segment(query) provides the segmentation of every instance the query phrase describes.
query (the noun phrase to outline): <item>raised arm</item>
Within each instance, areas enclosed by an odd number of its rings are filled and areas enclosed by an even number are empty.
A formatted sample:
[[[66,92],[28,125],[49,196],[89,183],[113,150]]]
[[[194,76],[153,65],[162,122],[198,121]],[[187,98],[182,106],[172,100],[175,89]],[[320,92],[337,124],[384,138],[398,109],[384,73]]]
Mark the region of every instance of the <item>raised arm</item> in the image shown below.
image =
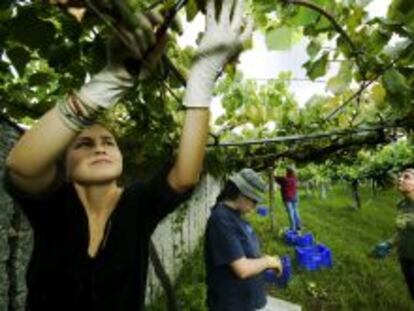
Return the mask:
[[[56,177],[57,171],[57,161],[67,147],[77,134],[77,132],[66,126],[60,117],[56,108],[53,108],[42,117],[31,129],[26,132],[16,144],[9,154],[6,160],[6,166],[8,167],[10,176],[13,182],[17,187],[25,192],[32,194],[39,194],[47,190],[52,184]]]
[[[133,77],[124,67],[125,59],[131,57],[131,53],[119,40],[113,39],[108,46],[108,64],[103,70],[91,78],[89,82],[63,99],[52,109],[48,112],[29,130],[24,134],[11,151],[6,161],[12,181],[17,187],[25,192],[36,195],[48,190],[52,186],[57,174],[57,162],[78,133],[94,123],[99,114],[111,107],[123,96],[127,89],[133,85]],[[133,39],[131,32],[125,29],[124,34],[131,40],[130,44],[134,49],[134,58],[141,62],[146,69],[152,67],[158,60],[165,45],[165,37],[161,45],[143,60],[142,58],[146,51],[155,41],[154,27],[163,22],[162,16],[157,12],[152,11],[146,14],[139,13],[142,24],[137,26],[139,31],[146,33],[139,42]],[[142,69],[140,73],[145,74]],[[137,56],[141,55],[141,59]]]
[[[208,135],[209,107],[211,101],[215,81],[225,65],[242,47],[242,43],[250,37],[253,26],[250,19],[246,26],[243,22],[244,0],[223,0],[220,14],[216,14],[215,0],[208,0],[206,6],[206,30],[203,38],[199,46],[197,54],[189,75],[184,101],[186,108],[186,115],[177,158],[175,163],[168,177],[169,184],[178,192],[183,192],[197,183],[201,170],[205,152],[205,147]]]
[[[200,174],[205,153],[205,146],[207,141],[209,125],[209,115],[210,113],[208,109],[198,109],[187,109],[183,129],[181,136],[180,144],[176,161],[168,177],[169,184],[178,192],[184,192],[197,183]]]

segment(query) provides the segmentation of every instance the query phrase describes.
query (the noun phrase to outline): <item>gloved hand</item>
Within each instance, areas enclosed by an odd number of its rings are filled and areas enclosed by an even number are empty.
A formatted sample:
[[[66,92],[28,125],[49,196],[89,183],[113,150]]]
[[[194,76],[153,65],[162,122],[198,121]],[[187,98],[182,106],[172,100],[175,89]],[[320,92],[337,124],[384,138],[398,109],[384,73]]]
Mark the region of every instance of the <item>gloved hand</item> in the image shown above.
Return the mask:
[[[268,262],[267,264],[267,268],[270,269],[274,270],[277,276],[280,276],[282,272],[283,266],[282,268],[282,263],[280,257],[276,256],[265,255],[266,258]]]
[[[392,243],[389,241],[382,241],[376,245],[372,253],[373,256],[377,258],[383,258],[390,254],[392,249]]]
[[[414,228],[414,213],[402,213],[397,216],[395,224],[398,230],[404,230],[409,227]]]
[[[244,0],[223,0],[221,11],[217,21],[216,16],[215,0],[207,0],[206,9],[206,30],[199,46],[195,61],[190,71],[184,100],[184,106],[189,107],[209,107],[212,96],[214,83],[222,69],[231,57],[240,51],[243,42],[251,36],[253,25],[251,18],[244,24],[243,14]],[[232,9],[234,5],[234,10],[232,15]]]
[[[284,287],[287,286],[288,283],[291,278],[291,262],[290,257],[286,255],[287,256],[283,256],[280,258],[281,264],[281,272],[278,276],[276,284],[280,287]]]
[[[271,258],[270,259],[269,264],[270,264],[269,269],[265,270],[264,276],[267,281],[275,284],[279,287],[286,287],[291,277],[291,262],[289,256],[284,256],[280,257],[276,256],[267,256]]]
[[[147,76],[161,57],[166,43],[166,37],[161,38],[161,42],[155,50],[151,50],[156,41],[154,28],[163,22],[163,17],[157,8],[145,14],[141,13],[136,13],[138,24],[133,32],[122,26],[117,27],[117,33],[108,41],[107,48],[107,66],[77,91],[70,95],[67,100],[58,103],[58,111],[64,122],[71,128],[76,131],[80,131],[93,123],[99,113],[111,107],[119,101],[128,89],[133,86],[134,80],[133,72],[142,78]],[[139,72],[136,68],[130,72],[126,68],[132,61],[135,65],[140,64]]]
[[[108,41],[107,50],[107,67],[92,78],[90,82],[83,86],[78,93],[79,98],[89,105],[108,108],[119,100],[128,88],[133,85],[133,73],[138,74],[141,78],[148,75],[149,72],[159,60],[165,47],[166,37],[162,38],[162,43],[157,50],[148,55],[147,51],[153,47],[156,41],[154,30],[155,27],[161,24],[164,20],[159,8],[157,8],[145,14],[141,13],[136,13],[136,17],[139,23],[133,32],[122,26],[117,27],[118,32]],[[134,68],[130,71],[128,65],[134,66],[133,61],[135,61],[135,66],[140,63],[142,68]]]

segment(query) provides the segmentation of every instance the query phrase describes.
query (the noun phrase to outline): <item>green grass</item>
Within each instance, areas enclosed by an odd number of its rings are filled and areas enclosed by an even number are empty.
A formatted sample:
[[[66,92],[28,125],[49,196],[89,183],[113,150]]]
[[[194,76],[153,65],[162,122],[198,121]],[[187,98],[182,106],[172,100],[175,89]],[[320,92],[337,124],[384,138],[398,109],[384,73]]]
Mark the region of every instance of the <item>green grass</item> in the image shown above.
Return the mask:
[[[294,248],[286,245],[282,239],[283,230],[288,226],[287,216],[278,194],[276,200],[276,227],[271,229],[270,219],[253,214],[248,217],[260,239],[263,253],[283,255],[290,255],[294,262],[293,277],[287,288],[283,289],[268,286],[269,294],[301,305],[304,310],[394,310],[399,311],[414,310],[405,285],[395,253],[388,257],[380,260],[369,257],[369,253],[377,242],[390,237],[394,231],[395,205],[399,198],[393,189],[379,193],[375,196],[367,189],[361,190],[362,210],[354,209],[350,191],[346,188],[338,186],[329,192],[327,199],[322,199],[316,194],[307,195],[301,194],[299,208],[304,227],[304,232],[313,232],[317,242],[325,244],[333,251],[333,268],[319,271],[306,271],[297,267],[294,254]],[[204,311],[205,288],[202,251],[201,246],[190,258],[177,282],[176,293],[183,311]]]

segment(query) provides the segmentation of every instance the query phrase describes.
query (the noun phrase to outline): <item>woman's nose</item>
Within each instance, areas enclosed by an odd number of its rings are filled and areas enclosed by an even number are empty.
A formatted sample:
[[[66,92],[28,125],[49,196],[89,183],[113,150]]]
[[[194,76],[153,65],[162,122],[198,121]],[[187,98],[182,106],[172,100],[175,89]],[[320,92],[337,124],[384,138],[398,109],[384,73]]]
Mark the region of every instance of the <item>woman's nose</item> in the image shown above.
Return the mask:
[[[104,153],[106,153],[106,150],[103,144],[97,144],[95,147],[95,148],[94,152],[99,154]]]

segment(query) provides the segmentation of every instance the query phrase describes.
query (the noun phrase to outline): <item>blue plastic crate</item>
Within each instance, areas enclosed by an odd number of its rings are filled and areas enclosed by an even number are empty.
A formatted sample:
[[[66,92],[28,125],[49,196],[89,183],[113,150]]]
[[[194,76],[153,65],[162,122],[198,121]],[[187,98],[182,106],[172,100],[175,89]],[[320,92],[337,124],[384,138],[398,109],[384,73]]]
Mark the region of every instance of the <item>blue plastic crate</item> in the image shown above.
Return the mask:
[[[297,232],[293,230],[286,230],[284,234],[284,239],[287,244],[291,246],[292,246],[296,245],[296,241],[298,236]]]
[[[261,206],[257,207],[257,213],[261,216],[267,216],[268,214],[268,208],[265,206]]]
[[[272,270],[272,269],[268,269],[264,271],[264,278],[266,282],[271,283],[276,283],[276,279],[277,277],[275,271]]]
[[[390,254],[392,250],[392,246],[390,242],[384,241],[385,242],[378,243],[375,247],[371,254],[376,258],[384,258]]]
[[[322,257],[321,261],[321,265],[322,267],[331,268],[333,267],[332,253],[330,249],[326,246],[322,244],[320,244],[318,246],[319,252],[320,252]]]
[[[288,283],[292,276],[292,268],[291,261],[289,256],[282,256],[281,258],[282,268],[283,268],[281,276],[277,277],[276,285],[280,287],[286,287]]]
[[[302,247],[308,247],[313,245],[314,244],[314,240],[313,235],[312,233],[306,233],[301,236],[297,236],[295,245]]]
[[[314,246],[306,247],[296,247],[296,255],[299,266],[303,267],[307,270],[317,270],[324,267],[329,268],[333,267],[331,250],[323,244],[319,244]]]
[[[314,243],[314,238],[312,233],[306,233],[302,235],[299,235],[297,231],[291,230],[286,230],[284,234],[284,239],[287,244],[291,246],[299,246],[303,247],[312,246]]]
[[[265,281],[269,283],[275,284],[278,287],[286,287],[292,276],[292,268],[291,261],[289,256],[282,256],[281,259],[283,269],[281,275],[277,276],[275,271],[271,269],[265,270],[264,275]]]

